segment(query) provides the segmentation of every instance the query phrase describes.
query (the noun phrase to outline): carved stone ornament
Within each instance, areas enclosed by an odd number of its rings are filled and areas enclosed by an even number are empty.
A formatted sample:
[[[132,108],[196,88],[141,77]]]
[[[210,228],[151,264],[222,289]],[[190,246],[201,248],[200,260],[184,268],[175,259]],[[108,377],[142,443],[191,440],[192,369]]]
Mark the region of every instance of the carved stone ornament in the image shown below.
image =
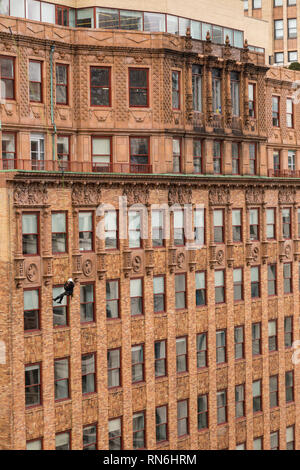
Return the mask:
[[[140,271],[141,269],[142,261],[140,256],[134,256],[132,260],[132,268],[135,273]]]
[[[252,253],[252,259],[255,263],[258,260],[259,256],[259,246],[258,248],[257,246],[253,248]]]
[[[82,266],[82,270],[85,276],[88,277],[92,274],[93,266],[92,260],[88,259],[84,261]]]
[[[15,205],[25,206],[26,205],[30,206],[34,205],[37,206],[46,205],[48,200],[48,195],[46,187],[37,183],[28,184],[22,183],[24,184],[19,184],[15,187],[14,192],[14,201]]]
[[[78,185],[73,186],[72,193],[72,204],[80,206],[93,205],[98,205],[100,201],[101,191],[99,185]]]
[[[278,200],[279,204],[283,204],[292,203],[294,202],[294,196],[295,190],[292,188],[287,187],[279,189],[278,196]]]
[[[216,260],[219,265],[221,265],[223,263],[224,259],[224,252],[223,250],[219,250],[216,255]]]
[[[180,204],[191,204],[192,202],[192,189],[190,188],[184,188],[180,186],[175,186],[171,188],[170,187],[168,194],[168,201],[169,205]]]
[[[28,267],[26,271],[26,276],[29,282],[36,282],[38,278],[38,269],[36,265],[37,264],[31,263]]]
[[[230,199],[230,193],[228,188],[220,186],[214,186],[216,187],[212,187],[209,191],[209,203],[212,205],[228,204]]]
[[[184,253],[179,253],[177,257],[177,266],[179,269],[183,268],[185,261],[185,257]]]
[[[148,204],[149,196],[149,189],[147,186],[137,185],[132,185],[132,186],[124,188],[123,195],[125,197],[127,197],[127,204],[130,206],[134,204],[142,204],[146,205]]]
[[[246,195],[246,203],[249,204],[262,204],[264,199],[264,190],[260,189],[262,188],[254,187],[250,187],[246,189],[245,197]]]

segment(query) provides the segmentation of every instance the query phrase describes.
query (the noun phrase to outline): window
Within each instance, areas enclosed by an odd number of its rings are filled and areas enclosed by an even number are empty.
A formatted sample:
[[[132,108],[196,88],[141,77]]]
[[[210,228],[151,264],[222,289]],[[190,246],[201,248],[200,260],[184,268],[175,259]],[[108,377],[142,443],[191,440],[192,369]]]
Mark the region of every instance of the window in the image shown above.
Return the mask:
[[[180,72],[176,71],[172,71],[172,108],[175,110],[179,110],[180,108]]]
[[[84,9],[78,9],[76,12],[77,15],[76,20],[76,27],[93,28],[94,28],[94,8],[86,8]]]
[[[253,356],[262,354],[261,353],[261,323],[256,323],[252,324],[252,352]]]
[[[283,6],[283,0],[274,0],[274,7]]]
[[[239,116],[240,114],[240,74],[237,72],[231,72],[230,75],[231,94],[232,110],[232,115],[235,116]]]
[[[93,322],[95,320],[94,315],[95,308],[94,293],[94,284],[81,284],[80,287],[80,317],[81,323]]]
[[[23,255],[38,255],[39,251],[39,215],[30,213],[22,213],[22,237]]]
[[[44,134],[36,134],[32,133],[30,137],[31,151],[31,162],[32,170],[44,170],[45,147],[45,145]]]
[[[143,13],[141,12],[136,12],[120,10],[120,29],[129,30],[143,30]],[[103,11],[103,25],[101,24],[100,26],[100,12],[98,17],[99,23],[99,27],[103,28],[106,27],[107,23],[108,23],[107,18],[108,15],[104,13],[104,9],[100,9]],[[118,10],[116,16],[118,17]],[[118,22],[118,20],[116,17],[116,22]],[[109,11],[113,11],[115,10],[111,10]],[[100,10],[99,8],[98,11]]]
[[[278,431],[277,431],[270,434],[270,450],[274,451],[275,450],[279,450],[279,435]]]
[[[173,214],[174,226],[174,245],[177,246],[183,246],[185,245],[184,226],[184,214],[183,210],[179,209],[180,210],[174,210]]]
[[[56,212],[52,214],[52,254],[61,253],[67,253],[67,216],[65,212]]]
[[[216,363],[218,364],[227,362],[226,361],[226,330],[220,330],[216,332]]]
[[[253,392],[253,413],[255,413],[259,411],[262,411],[262,404],[261,385],[261,380],[258,380],[253,382],[253,388],[252,386]]]
[[[188,400],[177,401],[177,419],[178,437],[182,437],[183,436],[188,435],[189,431],[188,426],[189,426],[188,417]]]
[[[284,294],[288,294],[292,293],[292,264],[290,263],[284,263],[283,266],[284,287]]]
[[[143,314],[143,283],[142,279],[131,279],[130,282],[130,292],[131,310],[131,314],[132,316],[141,315]]]
[[[68,170],[68,164],[62,162],[69,162],[70,158],[70,138],[71,137],[67,136],[58,135],[57,138],[57,155],[59,167],[60,170]]]
[[[282,228],[283,232],[282,235],[284,239],[290,239],[291,237],[291,209],[289,208],[286,208],[282,209]]]
[[[79,212],[79,247],[80,251],[92,251],[93,249],[93,213],[91,212]]]
[[[195,276],[196,292],[196,305],[197,307],[201,306],[206,305],[206,274],[203,270],[202,272],[196,272]]]
[[[277,52],[273,55],[275,56],[275,61],[274,59],[275,64],[278,64],[283,65],[284,61],[284,53],[282,52]]]
[[[130,171],[134,173],[139,172],[147,171],[147,167],[149,158],[149,138],[139,137],[130,137]]]
[[[199,369],[205,367],[207,367],[208,363],[207,362],[207,333],[199,333],[201,334],[197,334],[196,342],[197,352],[197,368]]]
[[[213,146],[213,160],[214,174],[221,174],[222,172],[222,159],[221,142],[218,141],[214,141]]]
[[[295,445],[294,440],[295,440],[294,431],[294,426],[290,426],[286,428],[286,450],[293,450],[295,449]]]
[[[239,209],[233,209],[232,212],[232,231],[233,241],[236,242],[241,242],[242,240],[242,211]]]
[[[108,375],[108,388],[117,387],[121,386],[121,352],[120,348],[116,349],[108,350],[107,353]]]
[[[42,439],[38,439],[31,441],[27,441],[26,446],[26,450],[43,450],[43,446]]]
[[[296,5],[296,1],[298,0],[287,0],[287,5],[290,6]]]
[[[2,133],[2,161],[3,169],[15,169],[16,167],[16,161],[17,157],[16,148],[16,135],[13,133]]]
[[[193,65],[192,68],[192,83],[193,103],[193,107],[194,111],[202,112],[202,67],[199,65]]]
[[[164,212],[161,210],[152,210],[151,216],[152,222],[152,246],[155,247],[163,247],[164,245]]]
[[[273,151],[273,167],[275,172],[278,172],[280,169],[280,152],[278,151]]]
[[[164,276],[156,276],[154,277],[153,278],[153,283],[154,303],[154,312],[164,312],[165,310],[165,280]]]
[[[83,428],[83,450],[97,450],[97,426],[95,425],[91,425],[93,426],[88,426]]]
[[[167,375],[166,348],[166,343],[165,339],[160,341],[156,341],[154,344],[155,358],[155,377],[163,377]]]
[[[39,292],[38,288],[33,290],[24,290],[24,331],[39,330],[40,328],[40,321]]]
[[[286,399],[286,403],[293,402],[294,400],[294,372],[292,371],[287,371],[285,374],[285,381]]]
[[[254,266],[256,267],[251,267],[251,298],[256,298],[260,297],[260,270],[258,266]]]
[[[273,127],[278,127],[280,126],[279,113],[279,97],[277,96],[272,96],[272,123]]]
[[[56,21],[55,16],[55,6],[56,5],[43,2],[41,4],[41,21],[50,23],[55,24]]]
[[[267,239],[274,239],[276,238],[275,213],[275,209],[273,208],[271,208],[266,210],[266,224],[267,222],[266,233]]]
[[[173,138],[173,172],[175,173],[179,173],[181,170],[181,140],[176,138]]]
[[[205,243],[205,209],[194,209],[194,242],[199,246],[197,247],[202,247]]]
[[[202,395],[198,396],[198,430],[205,429],[209,428],[208,427],[208,395]]]
[[[241,268],[237,268],[233,270],[233,274],[234,294],[234,301],[238,301],[243,300],[243,269]]]
[[[93,171],[98,172],[103,172],[111,170],[112,156],[111,151],[111,137],[92,137],[92,159]]]
[[[202,149],[202,142],[203,141],[194,139],[193,142],[193,155],[194,173],[202,174],[201,173],[203,172]]]
[[[263,450],[263,439],[262,437],[258,437],[253,440],[253,450]]]
[[[53,300],[53,325],[54,327],[63,326],[67,326],[68,324],[68,297],[64,296],[61,303],[57,303],[59,302]],[[55,298],[64,292],[64,287],[62,286],[55,286],[57,287],[53,287],[53,289],[52,293],[53,299]]]
[[[129,107],[149,107],[149,86],[148,77],[149,69],[137,69],[129,68]]]
[[[288,150],[288,169],[294,171],[295,169],[295,162],[296,152],[293,150]]]
[[[255,118],[256,116],[256,84],[252,83],[249,83],[248,85],[248,89],[249,115],[250,117]]]
[[[250,217],[250,240],[255,241],[259,240],[259,209],[250,209],[250,213],[249,211]]]
[[[31,102],[42,102],[42,63],[38,61],[29,60],[29,98]]]
[[[10,0],[10,16],[20,17],[21,18],[25,18],[25,2],[23,1],[20,2],[20,0]]]
[[[269,384],[270,402],[270,408],[273,408],[278,406],[278,375],[274,375],[276,376],[271,376],[269,379]]]
[[[262,0],[252,0],[252,8],[254,9],[261,8],[262,6]]]
[[[95,357],[95,353],[92,353],[88,354],[82,355],[82,394],[86,394],[93,393],[96,391],[96,380]]]
[[[175,308],[178,309],[182,309],[186,308],[186,275],[184,274],[175,274]]]
[[[104,216],[104,220],[105,242],[105,248],[109,250],[118,248],[118,213],[115,211],[106,211]]]
[[[55,399],[57,401],[66,399],[70,397],[69,388],[69,358],[62,359],[54,359],[54,377]]]
[[[224,270],[216,270],[214,275],[215,279],[215,302],[216,304],[225,302],[225,274]]]
[[[256,144],[252,143],[253,144],[249,144],[249,161],[250,175],[256,175],[257,171],[257,167],[256,150]]]
[[[235,352],[235,358],[236,360],[245,358],[244,357],[244,327],[242,326],[238,326],[234,328],[234,332]]]
[[[5,56],[0,56],[0,60],[1,94],[1,99],[15,99],[15,73],[14,58]],[[9,14],[13,17],[12,13]]]
[[[293,317],[285,317],[284,320],[284,334],[285,348],[289,348],[292,347],[293,341]]]
[[[68,105],[69,94],[68,89],[68,65],[62,64],[56,64],[56,104]]]
[[[63,26],[69,26],[69,8],[60,6],[56,6],[56,24]]]
[[[293,102],[291,98],[287,98],[286,103],[286,117],[287,127],[289,128],[293,128],[293,121],[294,123],[293,114]]]
[[[144,12],[144,31],[164,32],[165,30],[165,15],[163,14],[152,13]]]
[[[167,441],[168,437],[168,418],[167,407],[165,404],[164,406],[156,407],[156,442],[158,443],[163,441]]]
[[[221,91],[221,70],[219,69],[213,68],[212,71],[212,89],[213,109],[213,113],[216,114],[221,114],[222,112]]]
[[[120,314],[120,308],[119,299],[120,295],[119,288],[119,280],[109,280],[107,281],[106,282],[106,314],[107,318],[119,318]]]
[[[274,38],[277,39],[283,39],[283,20],[275,20],[274,23]]]
[[[298,62],[298,52],[296,51],[288,51],[288,62]]]
[[[68,430],[67,432],[56,434],[55,439],[55,446],[56,444],[55,450],[69,450],[71,449],[70,442],[70,433]]]
[[[268,295],[271,296],[277,295],[276,275],[276,264],[269,264],[268,267]]]
[[[217,392],[217,424],[222,424],[227,422],[227,393],[226,389],[221,391]]]
[[[248,0],[244,0],[244,10],[247,11],[249,7],[248,4]]]
[[[114,9],[106,9],[98,8],[96,9],[97,15],[97,23],[96,27],[103,29],[118,29],[119,27],[119,11]],[[123,27],[124,20],[122,19],[121,21]]]
[[[297,20],[296,18],[290,19],[292,18],[288,19],[288,38],[296,38],[297,36]]]
[[[217,243],[224,243],[224,231],[225,233],[224,226],[224,213],[222,209],[215,209],[213,213],[214,234],[214,242]]]
[[[185,337],[181,338],[176,338],[176,367],[177,373],[186,372],[187,372],[187,339],[188,338]]]
[[[238,418],[245,416],[245,384],[235,385],[235,417]]]
[[[232,142],[232,174],[237,175],[241,174],[240,173],[240,145],[237,143]]]
[[[236,448],[235,450],[239,451],[246,450],[246,443],[240,443],[242,444],[238,444],[237,443]]]
[[[108,424],[109,432],[109,450],[121,450],[122,448],[122,427],[121,418],[117,418],[115,419],[109,420]]]
[[[36,406],[41,404],[41,379],[40,364],[34,364],[32,365],[26,365],[25,368],[25,406],[28,407]]]
[[[111,106],[111,69],[107,67],[99,67],[91,66],[90,69],[90,100],[91,106],[98,106],[107,107]]]
[[[144,374],[144,345],[138,345],[132,347],[131,350],[132,372],[132,383],[136,383],[145,381]]]

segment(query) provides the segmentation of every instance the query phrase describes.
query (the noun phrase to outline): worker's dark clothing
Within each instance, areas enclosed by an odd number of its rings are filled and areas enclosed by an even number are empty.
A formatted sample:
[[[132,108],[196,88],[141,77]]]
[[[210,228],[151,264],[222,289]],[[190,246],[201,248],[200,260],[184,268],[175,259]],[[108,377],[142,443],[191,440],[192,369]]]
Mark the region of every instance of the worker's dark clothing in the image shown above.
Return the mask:
[[[52,300],[56,301],[61,304],[64,296],[68,296],[73,295],[74,283],[70,281],[71,282],[67,281],[64,285],[64,292]]]

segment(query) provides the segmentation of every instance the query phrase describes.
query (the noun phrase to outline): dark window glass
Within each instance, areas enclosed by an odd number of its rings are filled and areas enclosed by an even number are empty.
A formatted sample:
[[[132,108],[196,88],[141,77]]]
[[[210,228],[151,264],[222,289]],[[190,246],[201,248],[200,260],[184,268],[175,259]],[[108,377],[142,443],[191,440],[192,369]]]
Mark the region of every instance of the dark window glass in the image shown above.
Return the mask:
[[[28,407],[35,406],[41,404],[41,384],[40,365],[37,364],[25,366],[25,406]]]
[[[100,67],[91,67],[90,71],[91,75],[91,106],[111,106],[110,99],[110,68]]]
[[[95,360],[95,356],[92,352],[91,354],[86,354],[82,356],[82,394],[86,394],[95,392],[96,388],[96,381]]]
[[[106,314],[107,318],[117,318],[120,316],[119,307],[120,309],[119,298],[119,281],[117,280],[113,280],[111,281],[107,281],[106,284]]]
[[[148,98],[149,100],[148,93],[149,93],[148,86],[148,69],[129,69],[129,105],[133,107],[148,107]]]

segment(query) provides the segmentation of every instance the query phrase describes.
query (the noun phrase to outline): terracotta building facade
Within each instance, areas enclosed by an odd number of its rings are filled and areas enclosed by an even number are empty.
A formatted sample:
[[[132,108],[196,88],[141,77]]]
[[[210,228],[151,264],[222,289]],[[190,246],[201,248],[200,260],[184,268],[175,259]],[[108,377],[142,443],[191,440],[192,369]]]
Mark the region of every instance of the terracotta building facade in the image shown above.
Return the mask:
[[[299,449],[299,371],[293,358],[294,344],[299,338],[300,189],[299,185],[300,109],[294,97],[293,83],[299,78],[294,71],[266,68],[263,54],[249,50],[246,40],[242,48],[212,43],[209,33],[205,41],[192,39],[189,27],[184,36],[140,31],[94,30],[76,29],[3,16],[0,23],[1,109],[1,133],[2,151],[0,181],[1,209],[0,267],[2,280],[0,326],[0,449],[231,449]],[[69,277],[75,281],[74,297],[64,298],[61,304],[53,301]],[[184,204],[191,209],[190,231],[185,230]],[[170,207],[170,237],[162,237]],[[99,225],[103,221],[104,237],[99,237]],[[120,236],[125,217],[126,236]],[[119,204],[126,199],[126,213]]]

